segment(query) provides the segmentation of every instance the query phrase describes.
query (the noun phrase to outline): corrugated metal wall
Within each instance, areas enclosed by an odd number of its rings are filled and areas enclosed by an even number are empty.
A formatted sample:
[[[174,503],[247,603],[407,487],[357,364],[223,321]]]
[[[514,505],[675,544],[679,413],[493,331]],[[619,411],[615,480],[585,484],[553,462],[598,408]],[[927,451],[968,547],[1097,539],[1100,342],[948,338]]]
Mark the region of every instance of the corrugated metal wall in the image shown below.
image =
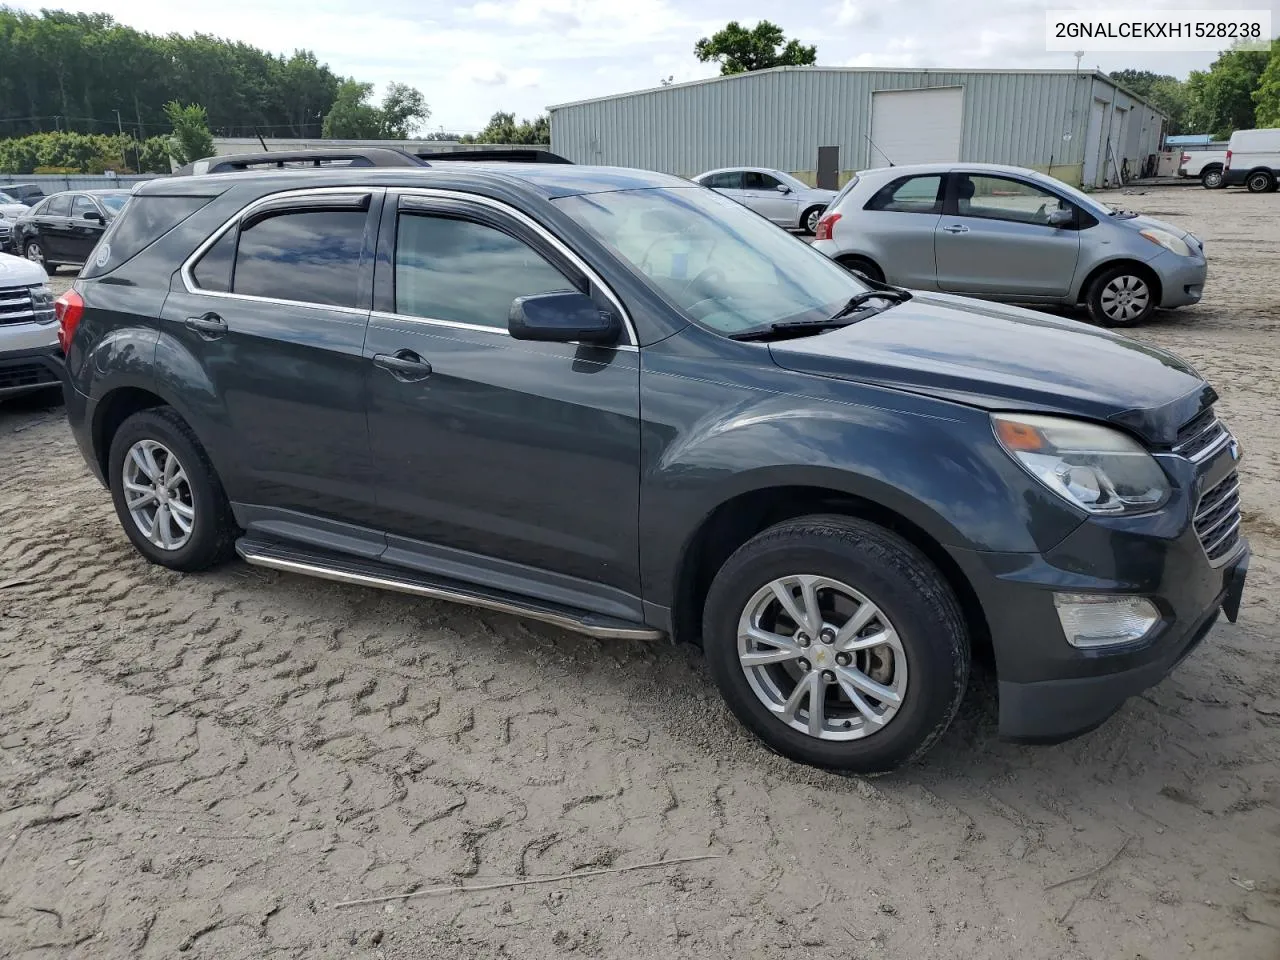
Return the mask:
[[[152,179],[158,175],[124,175],[113,177],[102,175],[76,174],[63,175],[43,174],[14,175],[4,174],[0,176],[0,191],[4,190],[5,183],[34,183],[39,185],[46,195],[69,190],[131,189],[134,184]]]
[[[576,162],[640,167],[688,176],[719,166],[757,165],[783,169],[812,180],[819,145],[839,145],[842,179],[857,170],[884,164],[869,144],[872,92],[956,85],[965,89],[961,160],[1013,164],[1048,170],[1052,163],[1054,175],[1078,182],[1083,161],[1088,113],[1094,95],[1110,101],[1115,92],[1130,106],[1139,105],[1091,73],[1052,73],[913,71],[878,71],[818,68],[782,68],[713,81],[675,86],[555,108],[551,110],[552,150]],[[1139,147],[1144,126],[1139,123],[1125,147]]]

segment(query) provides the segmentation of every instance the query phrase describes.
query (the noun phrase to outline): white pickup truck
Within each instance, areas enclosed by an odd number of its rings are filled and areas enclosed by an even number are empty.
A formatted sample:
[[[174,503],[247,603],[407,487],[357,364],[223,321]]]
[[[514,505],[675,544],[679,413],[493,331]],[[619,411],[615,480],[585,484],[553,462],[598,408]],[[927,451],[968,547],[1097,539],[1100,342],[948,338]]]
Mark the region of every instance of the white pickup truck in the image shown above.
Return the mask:
[[[1178,177],[1199,178],[1206,189],[1220,189],[1224,184],[1223,176],[1227,151],[1226,145],[1222,144],[1220,150],[1216,143],[1208,149],[1186,150],[1181,154]]]

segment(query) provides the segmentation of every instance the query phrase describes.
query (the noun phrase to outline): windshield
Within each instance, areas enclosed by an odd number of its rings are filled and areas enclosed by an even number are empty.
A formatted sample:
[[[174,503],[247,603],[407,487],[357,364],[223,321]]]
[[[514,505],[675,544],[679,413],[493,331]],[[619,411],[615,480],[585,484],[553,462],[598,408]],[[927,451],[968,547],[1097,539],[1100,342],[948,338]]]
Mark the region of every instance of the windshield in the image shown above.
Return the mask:
[[[110,212],[114,214],[118,214],[129,198],[129,194],[107,194],[98,196],[98,200]]]
[[[0,203],[18,203],[17,199],[2,191],[0,191]]]
[[[783,321],[825,320],[866,287],[841,266],[747,208],[710,190],[664,188],[609,192],[562,198],[555,202],[632,267],[669,302],[698,323],[726,335]]]

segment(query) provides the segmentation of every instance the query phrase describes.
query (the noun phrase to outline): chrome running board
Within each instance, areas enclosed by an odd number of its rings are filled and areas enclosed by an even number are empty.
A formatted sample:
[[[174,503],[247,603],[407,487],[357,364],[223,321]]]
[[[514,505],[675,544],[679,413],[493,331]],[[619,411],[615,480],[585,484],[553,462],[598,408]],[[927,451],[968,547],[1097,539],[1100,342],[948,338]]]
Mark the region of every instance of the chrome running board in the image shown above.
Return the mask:
[[[492,592],[482,588],[444,582],[410,571],[362,558],[341,556],[254,537],[241,537],[236,544],[237,553],[249,564],[339,582],[388,590],[429,599],[463,604],[534,620],[599,639],[632,640],[657,640],[665,637],[663,632],[643,625],[545,603]]]

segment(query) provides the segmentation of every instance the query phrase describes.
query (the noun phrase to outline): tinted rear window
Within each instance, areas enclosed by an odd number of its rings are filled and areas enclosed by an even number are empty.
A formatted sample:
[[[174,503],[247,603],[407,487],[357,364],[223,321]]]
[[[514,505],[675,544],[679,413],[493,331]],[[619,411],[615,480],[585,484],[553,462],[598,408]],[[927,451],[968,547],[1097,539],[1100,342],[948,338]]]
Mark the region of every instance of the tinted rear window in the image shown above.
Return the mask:
[[[364,231],[367,217],[365,210],[306,211],[278,213],[252,223],[240,231],[232,285],[233,293],[316,304],[352,307],[356,305]]]
[[[213,198],[203,197],[134,196],[129,198],[122,211],[112,221],[90,260],[81,271],[81,277],[90,278],[110,272],[129,260],[208,203]]]

